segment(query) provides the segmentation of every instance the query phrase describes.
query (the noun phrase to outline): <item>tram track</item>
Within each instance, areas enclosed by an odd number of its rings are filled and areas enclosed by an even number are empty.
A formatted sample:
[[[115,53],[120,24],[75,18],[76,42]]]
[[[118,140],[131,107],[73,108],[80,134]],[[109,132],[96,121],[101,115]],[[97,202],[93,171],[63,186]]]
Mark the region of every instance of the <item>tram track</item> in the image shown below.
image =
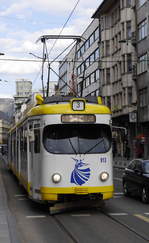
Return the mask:
[[[133,227],[131,227],[125,223],[120,221],[120,220],[111,215],[106,212],[106,211],[103,210],[101,211],[102,213],[103,214],[113,221],[124,227],[126,227],[124,228],[130,231],[128,232],[131,232],[137,236],[142,240],[146,240],[144,241],[149,242],[149,236],[148,238],[140,232],[139,233],[137,229],[136,231]]]
[[[58,217],[59,216],[54,215],[50,217],[53,217],[53,219],[58,225],[61,230],[66,233],[66,235],[70,238],[71,242],[69,243],[73,242],[71,243],[79,243],[79,241],[70,231],[69,229],[68,231],[68,229],[61,221]]]
[[[106,212],[107,211],[101,208],[94,209],[94,213],[96,210],[111,220],[115,223],[129,231],[131,233],[133,233],[133,235],[139,238],[140,238],[140,242],[145,241],[145,242],[149,242],[149,237],[148,237],[144,234],[140,232],[136,229],[131,226],[130,226],[124,222],[123,222],[119,219],[118,219],[111,215]],[[62,231],[66,233],[67,237],[69,237],[71,241],[69,242],[75,243],[79,243],[81,242],[65,224],[59,216],[61,213],[57,213],[59,214],[51,215],[51,216],[56,223]],[[89,210],[89,215],[91,215],[90,211]]]
[[[139,237],[139,242],[149,242],[149,236],[141,231],[136,229],[132,226],[129,226],[129,223],[125,222],[119,217],[112,215],[110,215],[108,211],[110,209],[108,208],[99,208],[95,210],[95,209],[92,208],[85,211],[85,215],[86,213],[89,215],[88,218],[89,220],[89,216],[94,216],[91,214],[96,214],[97,218],[99,215],[99,220],[98,218],[96,222],[102,222],[100,219],[100,214],[102,214],[106,217],[109,218],[109,224],[110,226],[110,221],[116,224],[118,229],[120,226],[126,229],[128,233],[129,232],[130,232],[138,239]],[[68,240],[67,242],[71,243],[78,243],[83,242],[80,240],[82,236],[80,235],[84,234],[85,227],[81,233],[78,231],[73,231],[72,225],[71,228],[70,227],[69,222],[71,222],[71,220],[67,218],[67,220],[65,220],[65,217],[61,217],[63,213],[64,212],[60,213],[53,215],[49,216],[53,219],[52,220],[54,224],[54,221],[57,226],[64,234]],[[80,214],[78,217],[78,210],[80,213],[80,209],[78,208],[75,212],[77,212],[77,217],[74,218],[81,217]],[[76,224],[82,222],[76,220],[76,221],[73,225],[74,226]],[[45,222],[48,222],[48,211],[45,218],[45,221],[47,217],[47,221]],[[98,236],[100,241],[100,235],[98,231],[97,238]],[[71,211],[70,209],[69,211],[70,215],[72,211],[74,213],[74,210]],[[108,221],[105,220],[107,226],[108,228]],[[10,198],[10,195],[11,194],[7,193],[9,196]],[[26,236],[23,232],[23,234],[26,238]],[[72,217],[75,215],[71,215]],[[7,184],[6,187],[8,188]],[[38,221],[37,219],[36,222]],[[98,241],[93,241],[96,242]]]

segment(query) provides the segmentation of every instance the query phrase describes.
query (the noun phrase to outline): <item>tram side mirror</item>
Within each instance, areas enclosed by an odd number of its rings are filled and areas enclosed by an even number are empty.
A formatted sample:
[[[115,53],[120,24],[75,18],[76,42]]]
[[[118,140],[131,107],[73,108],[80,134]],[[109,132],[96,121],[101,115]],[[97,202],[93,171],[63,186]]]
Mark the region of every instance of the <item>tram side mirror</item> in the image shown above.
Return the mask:
[[[31,129],[28,133],[29,137],[29,141],[32,142],[36,141],[35,140],[35,138],[34,131],[31,131]]]

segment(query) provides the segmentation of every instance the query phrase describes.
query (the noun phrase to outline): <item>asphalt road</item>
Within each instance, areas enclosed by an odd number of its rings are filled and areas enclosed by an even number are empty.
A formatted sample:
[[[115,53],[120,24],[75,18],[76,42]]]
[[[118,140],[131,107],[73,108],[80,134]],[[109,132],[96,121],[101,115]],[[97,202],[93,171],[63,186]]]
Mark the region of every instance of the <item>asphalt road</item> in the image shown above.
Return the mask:
[[[15,219],[17,231],[20,239],[20,243],[60,243],[69,243],[73,242],[82,243],[114,243],[118,242],[125,243],[145,243],[149,242],[149,233],[148,229],[149,225],[149,205],[145,205],[137,198],[128,198],[123,196],[121,179],[122,171],[117,169],[114,171],[115,193],[114,198],[108,201],[103,209],[88,209],[66,212],[52,216],[49,215],[47,208],[35,203],[28,199],[24,190],[18,183],[15,177],[8,171],[4,169],[2,172],[8,199],[9,207]]]

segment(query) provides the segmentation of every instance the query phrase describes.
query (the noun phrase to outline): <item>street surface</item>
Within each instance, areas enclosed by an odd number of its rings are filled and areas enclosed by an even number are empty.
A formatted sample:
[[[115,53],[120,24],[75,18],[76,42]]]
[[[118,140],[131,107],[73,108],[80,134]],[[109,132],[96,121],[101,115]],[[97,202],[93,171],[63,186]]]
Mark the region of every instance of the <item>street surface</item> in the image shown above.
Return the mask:
[[[24,190],[18,183],[15,177],[7,170],[3,168],[2,174],[6,191],[7,192],[9,208],[14,216],[16,223],[17,230],[19,235],[20,243],[24,243],[28,242],[35,243],[68,243],[74,242],[81,243],[94,243],[98,242],[105,243],[113,243],[117,242],[126,243],[145,243],[149,242],[149,233],[148,229],[149,225],[149,205],[144,204],[137,198],[128,198],[123,196],[121,178],[122,174],[122,170],[116,169],[114,171],[115,193],[114,198],[106,202],[104,209],[89,209],[66,212],[52,216],[49,215],[47,208],[35,203],[28,199]]]

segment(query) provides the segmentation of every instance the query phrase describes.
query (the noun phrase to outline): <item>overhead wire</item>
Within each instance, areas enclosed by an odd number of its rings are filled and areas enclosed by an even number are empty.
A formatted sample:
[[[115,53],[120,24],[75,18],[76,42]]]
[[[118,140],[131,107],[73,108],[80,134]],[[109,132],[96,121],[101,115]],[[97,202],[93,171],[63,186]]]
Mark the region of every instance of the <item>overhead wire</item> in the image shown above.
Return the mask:
[[[60,36],[67,24],[75,10],[80,1],[80,0],[77,1],[77,2],[70,13],[66,21],[62,27],[62,28],[59,33],[59,37],[60,37]],[[48,55],[50,55],[59,38],[57,39],[55,40],[54,43],[51,48]]]
[[[49,56],[59,38],[63,30],[67,24],[75,10],[80,0],[78,0],[68,17],[61,30],[59,34],[57,39],[55,41],[48,54],[48,51],[46,41],[43,37],[41,40],[42,43],[43,41],[43,50],[42,67],[42,74],[41,78],[42,84],[43,93],[43,97],[45,96],[44,93],[44,77],[43,79],[44,71],[44,64],[47,58],[48,67],[48,71],[47,84],[47,90],[46,95],[48,96],[49,85],[50,75],[51,64],[55,61],[56,61],[57,58],[69,48],[72,44],[70,44],[67,48],[53,60],[50,63]]]
[[[59,56],[56,56],[50,63],[49,59],[47,46],[45,41],[45,44],[46,48],[45,46],[46,53],[48,64],[48,70],[47,85],[47,90],[46,95],[48,98],[49,90],[49,84],[50,78],[51,64],[55,62],[57,58],[59,57],[68,49],[76,42],[74,41],[69,45],[59,54],[57,55]]]
[[[20,62],[33,62],[42,63],[42,57],[41,60],[31,59],[21,59],[9,58],[1,59],[0,57],[0,61],[5,61]],[[53,63],[54,62],[60,63],[58,62],[75,62],[82,63],[82,61],[69,59],[66,60],[62,59],[58,59],[60,60],[55,61],[57,60],[50,60],[48,61]],[[93,62],[98,62],[100,61],[102,64],[102,62],[104,63],[109,62],[107,63],[111,62],[112,63],[119,62],[119,60],[107,60],[109,61],[103,60],[96,60],[98,61],[90,61]],[[136,63],[136,59],[131,61],[133,62],[131,63]],[[149,59],[147,59],[142,61],[146,62],[144,61],[149,62]],[[48,63],[47,59],[46,61],[45,59],[45,63]],[[127,63],[128,61],[126,60],[123,62]]]

